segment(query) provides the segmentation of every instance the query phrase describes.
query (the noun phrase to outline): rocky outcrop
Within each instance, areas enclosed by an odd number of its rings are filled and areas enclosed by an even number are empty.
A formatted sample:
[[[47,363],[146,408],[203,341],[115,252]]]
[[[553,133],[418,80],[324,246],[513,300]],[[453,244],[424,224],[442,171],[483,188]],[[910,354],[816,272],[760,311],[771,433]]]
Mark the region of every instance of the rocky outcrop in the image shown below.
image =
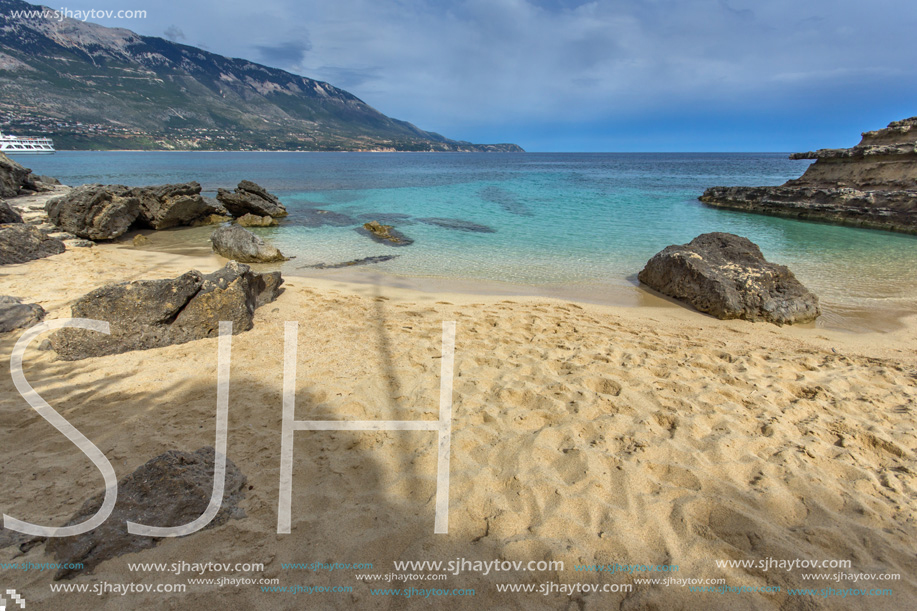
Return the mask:
[[[248,266],[232,261],[222,269],[205,275],[193,270],[173,279],[137,281],[103,286],[76,300],[72,307],[72,317],[107,321],[110,325],[110,335],[82,329],[64,328],[50,336],[52,348],[66,361],[160,347],[218,336],[219,321],[232,321],[234,334],[252,329],[255,308],[274,300],[279,293],[283,281],[279,272],[264,274],[252,272]]]
[[[413,240],[396,230],[390,225],[385,225],[381,224],[377,221],[372,221],[363,224],[362,228],[358,228],[358,231],[372,238],[376,241],[391,246],[406,246],[412,244]]]
[[[20,299],[10,296],[0,296],[0,333],[4,333],[22,328],[30,327],[42,321],[45,315],[45,311],[39,304],[23,304]]]
[[[198,224],[214,215],[223,216],[227,211],[215,201],[201,196],[201,185],[197,181],[185,183],[133,188],[129,194],[138,198],[140,209],[139,217],[141,224],[157,230],[180,226],[188,226]]]
[[[92,184],[74,188],[66,195],[52,199],[46,205],[46,211],[51,222],[64,230],[82,238],[94,240],[111,240],[125,233],[137,219],[140,213],[140,202],[127,186],[119,185],[108,185]]]
[[[686,245],[671,245],[655,255],[638,275],[640,281],[660,293],[689,303],[698,310],[722,319],[744,319],[752,321],[767,321],[780,325],[814,321],[820,314],[817,297],[802,285],[787,267],[766,261],[758,247],[746,238],[726,233],[707,233],[699,236]]]
[[[245,263],[262,263],[283,261],[287,258],[276,248],[267,244],[259,237],[239,225],[232,225],[219,228],[213,232],[210,238],[214,251],[225,258]]]
[[[118,237],[134,226],[148,227],[158,230],[181,226],[193,226],[225,221],[226,210],[215,200],[201,196],[201,185],[196,182],[130,188],[123,185],[85,185],[71,190],[68,194],[49,201],[46,208],[51,222],[80,237],[96,240],[106,240]]]
[[[8,157],[4,154],[0,152],[0,197],[14,197],[18,195],[25,186],[31,171]]]
[[[217,199],[234,217],[240,217],[250,213],[257,216],[284,217],[288,215],[287,211],[278,198],[253,181],[243,180],[238,185],[236,189],[232,192],[222,188],[218,190]]]
[[[215,453],[213,447],[205,447],[193,452],[172,450],[154,458],[118,482],[118,498],[113,512],[103,524],[91,531],[79,536],[50,539],[46,547],[59,563],[77,568],[62,568],[55,574],[54,580],[71,579],[83,573],[90,573],[102,562],[129,553],[135,553],[157,546],[162,539],[129,534],[125,523],[130,522],[159,527],[175,527],[190,523],[202,515],[208,507],[213,488]],[[238,505],[245,495],[246,478],[232,461],[227,458],[223,499],[219,512],[205,529],[225,524],[230,518],[245,518],[244,512]],[[66,524],[79,524],[98,512],[104,500],[103,492],[86,501],[79,511]]]
[[[917,117],[891,123],[884,129],[863,133],[861,143],[849,149],[827,149],[790,155],[791,159],[816,159],[799,179],[791,180],[778,187],[714,187],[707,189],[699,199],[712,206],[786,217],[917,234]]]
[[[13,224],[22,223],[23,219],[19,212],[11,207],[6,201],[0,201],[0,224]]]
[[[277,226],[278,224],[277,220],[269,216],[259,216],[249,213],[243,216],[238,218],[236,222],[239,225],[243,227],[264,227]]]
[[[18,264],[64,252],[65,246],[61,240],[52,238],[34,226],[22,224],[0,226],[0,265]]]

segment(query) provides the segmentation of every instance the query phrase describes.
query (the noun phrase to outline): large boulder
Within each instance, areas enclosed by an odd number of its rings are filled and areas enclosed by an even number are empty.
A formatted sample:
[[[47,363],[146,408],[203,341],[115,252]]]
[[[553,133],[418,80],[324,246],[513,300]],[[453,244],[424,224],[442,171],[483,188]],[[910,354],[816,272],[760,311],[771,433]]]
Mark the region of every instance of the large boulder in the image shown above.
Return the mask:
[[[94,240],[108,240],[116,238],[125,233],[138,217],[140,213],[140,201],[127,186],[119,185],[92,184],[74,188],[66,195],[49,200],[45,207],[51,222],[66,231],[83,238]]]
[[[6,201],[0,201],[0,224],[13,224],[22,223],[23,221],[22,217],[18,211],[13,208]]]
[[[688,244],[669,246],[651,258],[638,277],[641,282],[665,295],[688,302],[697,309],[721,319],[740,319],[786,324],[809,322],[815,319],[820,313],[817,297],[802,285],[787,267],[766,261],[757,245],[746,238],[727,233],[715,232],[700,235]]]
[[[133,188],[130,194],[138,198],[140,209],[139,219],[144,224],[156,230],[180,226],[193,225],[210,216],[225,214],[226,210],[214,200],[201,197],[201,185],[197,182]]]
[[[194,269],[174,279],[144,280],[103,286],[76,300],[72,307],[72,317],[106,321],[110,323],[110,335],[77,328],[65,328],[50,335],[51,347],[66,361],[154,348],[217,336],[220,321],[232,321],[234,334],[252,329],[255,308],[274,300],[283,281],[279,272],[264,274],[252,272],[248,266],[231,261],[223,269],[204,275]]]
[[[238,225],[223,226],[214,231],[210,238],[214,251],[225,258],[245,263],[254,262],[258,263],[283,261],[287,258],[276,248],[267,244],[259,237]]]
[[[31,172],[31,170],[24,167],[4,154],[0,152],[0,197],[14,197],[18,195],[25,184]]]
[[[34,226],[22,224],[0,226],[0,265],[18,264],[64,252],[65,246],[61,240],[50,237]]]
[[[119,481],[117,502],[111,515],[102,525],[87,533],[73,537],[55,538],[49,540],[45,550],[54,555],[58,562],[67,566],[81,568],[60,568],[55,576],[54,580],[71,579],[82,573],[92,572],[101,562],[126,554],[139,552],[157,545],[162,539],[127,533],[127,521],[151,526],[172,527],[188,524],[202,515],[208,507],[213,487],[215,452],[212,447],[205,447],[193,452],[172,450],[154,458]],[[244,511],[237,505],[245,496],[246,478],[232,461],[227,458],[224,493],[220,511],[205,529],[225,524],[230,518],[245,518]],[[104,499],[103,492],[86,501],[79,511],[68,521],[67,526],[83,522],[98,512]]]
[[[218,188],[217,199],[234,217],[240,217],[250,213],[259,216],[282,217],[288,215],[287,211],[278,198],[253,181],[243,180],[238,185],[234,192]]]
[[[0,296],[0,332],[4,333],[22,328],[30,327],[42,321],[45,315],[45,311],[39,304],[23,304],[20,299],[10,296]]]

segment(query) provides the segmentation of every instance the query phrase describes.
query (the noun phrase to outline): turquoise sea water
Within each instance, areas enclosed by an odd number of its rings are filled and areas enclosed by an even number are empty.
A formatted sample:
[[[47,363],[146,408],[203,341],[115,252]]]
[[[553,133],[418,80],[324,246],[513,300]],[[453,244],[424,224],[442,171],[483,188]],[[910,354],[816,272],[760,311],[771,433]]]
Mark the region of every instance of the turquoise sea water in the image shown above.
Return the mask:
[[[93,182],[141,185],[198,180],[211,195],[218,187],[232,188],[241,178],[254,180],[278,195],[291,213],[279,228],[256,230],[294,259],[283,267],[287,273],[320,274],[301,267],[318,262],[332,263],[380,255],[400,255],[393,260],[358,270],[375,278],[433,280],[440,289],[523,285],[532,293],[560,294],[614,301],[613,294],[635,289],[635,275],[653,254],[669,244],[683,243],[706,231],[728,231],[756,241],[768,259],[785,264],[833,310],[914,310],[916,302],[917,237],[710,209],[696,200],[706,187],[717,185],[775,185],[799,176],[810,162],[788,160],[785,154],[496,154],[216,153],[61,152],[53,156],[23,159],[35,172],[52,175],[71,185]],[[396,249],[374,242],[353,229],[374,218],[393,224],[416,243]],[[419,220],[432,218],[475,223],[477,231],[462,230]]]

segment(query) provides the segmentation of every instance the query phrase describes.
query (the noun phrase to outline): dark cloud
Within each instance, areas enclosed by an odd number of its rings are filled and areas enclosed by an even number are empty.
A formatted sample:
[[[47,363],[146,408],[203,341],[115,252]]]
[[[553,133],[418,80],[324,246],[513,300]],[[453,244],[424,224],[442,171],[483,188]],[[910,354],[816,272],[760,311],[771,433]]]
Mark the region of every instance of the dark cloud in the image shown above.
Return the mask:
[[[163,35],[170,41],[175,42],[182,41],[186,39],[184,32],[175,25],[171,25],[164,31]]]
[[[283,42],[272,45],[256,45],[255,48],[260,55],[262,60],[268,63],[283,66],[296,66],[300,64],[305,57],[306,53],[312,49],[311,43],[305,39],[296,40]]]

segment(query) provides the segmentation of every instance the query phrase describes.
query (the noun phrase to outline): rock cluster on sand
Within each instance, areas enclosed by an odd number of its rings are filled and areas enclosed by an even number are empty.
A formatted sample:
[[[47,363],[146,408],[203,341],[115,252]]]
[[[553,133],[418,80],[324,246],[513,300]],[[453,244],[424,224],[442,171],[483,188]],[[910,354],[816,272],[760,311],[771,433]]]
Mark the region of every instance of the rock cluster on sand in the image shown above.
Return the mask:
[[[235,220],[237,224],[243,227],[264,227],[277,226],[278,222],[272,216],[260,216],[248,213]]]
[[[234,334],[252,329],[255,308],[275,300],[283,281],[279,272],[261,274],[252,272],[248,266],[231,261],[223,268],[206,276],[195,269],[173,279],[137,281],[103,286],[77,299],[72,306],[72,317],[107,321],[110,325],[110,334],[75,328],[61,329],[50,336],[52,348],[66,361],[154,348],[217,336],[220,321],[232,321]]]
[[[20,299],[10,296],[0,296],[0,332],[4,333],[17,329],[30,327],[42,321],[45,315],[45,311],[40,305],[31,303],[23,304]]]
[[[232,193],[226,189],[218,189],[217,200],[235,217],[240,217],[250,213],[257,216],[282,217],[288,215],[287,211],[278,198],[253,181],[243,180]]]
[[[375,220],[363,224],[362,228],[362,232],[378,242],[393,246],[406,246],[412,244],[414,241],[396,230],[390,225],[384,225]]]
[[[0,225],[0,265],[16,264],[46,257],[64,252],[65,246],[62,241],[51,237],[34,226],[25,224]]]
[[[816,159],[799,179],[791,180],[778,187],[714,187],[707,189],[699,199],[712,206],[786,217],[917,234],[917,117],[890,123],[887,128],[863,133],[861,143],[849,149],[827,149],[791,155],[791,159]]]
[[[213,205],[211,199],[200,196],[201,186],[196,182],[132,188],[122,185],[107,185],[95,184],[76,187],[67,194],[48,201],[46,208],[50,221],[59,227],[79,237],[95,240],[107,240],[116,238],[136,226],[159,229],[216,222],[228,219],[225,208]]]
[[[109,518],[100,526],[80,536],[50,539],[46,548],[61,564],[79,566],[83,568],[62,568],[55,574],[55,580],[70,579],[82,573],[90,572],[103,561],[125,554],[138,552],[156,546],[162,539],[129,534],[126,525],[127,521],[152,526],[165,527],[185,525],[200,517],[208,507],[213,488],[215,450],[211,447],[204,447],[195,452],[169,451],[149,461],[118,482],[118,494],[116,506]],[[214,519],[206,528],[224,524],[228,519],[246,517],[238,504],[245,494],[246,478],[231,460],[227,458],[226,465],[224,494],[220,510]],[[100,493],[86,501],[79,511],[68,521],[67,525],[81,523],[97,513],[103,502],[104,494]]]
[[[283,261],[287,258],[276,248],[267,244],[259,237],[238,225],[232,225],[219,228],[213,232],[210,238],[214,251],[225,258],[245,263],[261,263]]]
[[[13,224],[24,223],[21,214],[10,206],[7,202],[0,200],[0,224]]]
[[[698,310],[722,319],[742,319],[783,324],[810,322],[820,315],[817,297],[805,288],[787,267],[766,261],[758,247],[748,239],[731,234],[718,232],[702,234],[687,244],[669,246],[651,258],[638,277],[641,282],[665,295],[688,302]]]

